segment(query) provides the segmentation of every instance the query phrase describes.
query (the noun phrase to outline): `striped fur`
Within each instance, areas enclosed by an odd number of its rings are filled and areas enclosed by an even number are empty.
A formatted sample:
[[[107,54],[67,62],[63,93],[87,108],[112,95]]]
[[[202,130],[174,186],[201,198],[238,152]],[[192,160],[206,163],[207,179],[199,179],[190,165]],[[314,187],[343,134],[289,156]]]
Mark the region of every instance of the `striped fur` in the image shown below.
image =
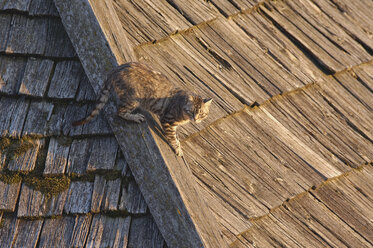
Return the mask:
[[[177,155],[182,156],[182,152],[176,132],[178,126],[192,121],[199,122],[207,117],[212,99],[205,99],[190,92],[174,87],[164,75],[158,72],[152,70],[147,66],[141,63],[127,63],[116,68],[110,73],[106,82],[98,103],[92,113],[82,120],[73,123],[73,126],[82,125],[94,118],[104,106],[111,96],[118,107],[118,114],[121,118],[139,123],[145,120],[144,116],[138,113],[134,115],[133,111],[139,107],[155,113],[159,118],[163,128],[165,136],[171,146]]]

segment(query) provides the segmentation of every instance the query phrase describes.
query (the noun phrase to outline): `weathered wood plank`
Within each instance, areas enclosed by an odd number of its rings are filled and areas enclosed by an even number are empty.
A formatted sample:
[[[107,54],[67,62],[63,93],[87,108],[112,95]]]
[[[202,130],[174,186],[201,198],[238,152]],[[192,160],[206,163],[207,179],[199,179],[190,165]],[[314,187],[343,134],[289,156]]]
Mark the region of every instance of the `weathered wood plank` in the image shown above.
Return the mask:
[[[210,2],[200,1],[196,1],[188,2],[180,0],[165,0],[173,7],[187,20],[192,24],[195,25],[205,22],[209,21],[219,16],[220,16],[220,14],[217,8]]]
[[[13,238],[16,231],[16,224],[17,220],[16,216],[12,215],[4,215],[2,218],[2,224],[0,227],[0,247],[11,247],[12,245]]]
[[[88,171],[94,171],[99,169],[103,169],[108,170],[113,169],[118,149],[118,144],[117,140],[113,137],[108,137],[110,138],[97,138],[92,140],[92,145],[90,151],[90,156],[88,161],[87,170]]]
[[[324,1],[317,0],[313,0],[313,5],[311,2],[307,2],[308,6],[317,6],[316,9],[318,12],[323,11],[326,15],[345,29],[351,37],[364,46],[368,47],[369,49],[373,49],[373,40],[369,36],[369,30],[373,30],[373,26],[372,23],[373,19],[370,14],[363,10],[373,8],[373,5],[369,2],[365,1],[360,1],[353,4],[350,3],[346,4],[342,7],[342,2]],[[368,19],[368,22],[364,22],[364,19]]]
[[[83,124],[82,130],[82,134],[112,134],[112,131],[105,117],[103,112],[102,112],[98,114],[98,115],[95,119],[84,125]],[[95,107],[96,104],[90,104],[87,109],[86,117],[88,115],[91,113]]]
[[[45,56],[55,57],[74,58],[76,57],[76,53],[66,32],[62,24],[60,19],[52,18],[48,18],[48,27],[46,37],[46,41],[44,53]]]
[[[68,158],[68,162],[66,168],[66,173],[71,174],[81,175],[86,174],[87,165],[89,157],[89,150],[90,146],[89,145],[89,140],[91,139],[74,139],[70,147],[70,150]]]
[[[3,52],[5,51],[6,45],[8,39],[9,33],[11,26],[12,15],[10,14],[0,14],[0,51]]]
[[[371,218],[372,220],[373,207],[371,199],[365,199],[367,197],[355,187],[351,187],[349,182],[345,180],[341,180],[328,183],[317,189],[313,192],[318,199],[320,200],[344,222],[352,228],[372,244],[373,240],[372,225]],[[356,185],[359,189],[359,184],[368,184],[372,186],[371,180],[365,181],[362,176]],[[364,203],[368,200],[370,204]]]
[[[79,88],[77,92],[76,99],[78,101],[87,101],[85,100],[92,101],[96,101],[97,99],[97,97],[92,87],[89,82],[88,77],[87,77],[84,72],[83,77],[79,85]]]
[[[13,212],[15,209],[19,193],[20,192],[21,182],[14,183],[10,184],[0,181],[0,211],[2,211]]]
[[[160,248],[164,247],[164,240],[156,225],[154,221],[150,215],[147,215],[142,217],[132,218],[131,225],[130,234],[128,243],[128,247],[149,247]]]
[[[90,223],[92,218],[91,215],[80,215],[75,217],[67,216],[61,218],[51,219],[46,219],[44,223],[42,231],[39,239],[39,243],[38,247],[53,247],[57,245],[60,247],[85,247],[84,245],[88,235]]]
[[[114,6],[121,24],[127,35],[128,39],[133,47],[142,43],[161,39],[180,30],[186,29],[192,26],[179,12],[165,1],[156,1],[152,2],[150,1],[136,2],[128,0],[121,0],[116,2]]]
[[[23,74],[26,66],[26,61],[28,61],[24,58],[5,56],[0,56],[0,92],[6,93],[7,94],[14,95],[18,93],[18,89],[20,85]]]
[[[18,205],[18,210],[17,217],[34,217],[49,216],[62,215],[62,213],[66,199],[67,195],[67,190],[64,191],[54,196],[48,197],[41,192],[33,189],[26,184],[22,184],[21,193],[20,199]]]
[[[371,119],[373,118],[372,107],[373,105],[369,105],[369,91],[354,77],[348,72],[343,72],[347,75],[342,75],[336,76],[337,80],[329,78],[328,83],[320,84],[320,88],[322,88],[322,93],[332,107],[336,109],[345,120],[347,121],[348,125],[356,127],[361,132],[366,135],[368,139],[373,140],[373,131],[371,127]],[[357,87],[360,92],[355,92]],[[361,94],[363,90],[364,94]]]
[[[11,171],[28,172],[32,171],[35,167],[36,162],[38,154],[40,150],[44,149],[45,141],[44,139],[37,139],[32,142],[32,143],[31,147],[26,150],[23,154],[21,154],[14,159],[10,161],[9,162],[7,168]]]
[[[6,47],[6,53],[36,54],[43,54],[45,49],[46,43],[47,34],[48,26],[48,20],[39,18],[35,19],[28,18],[27,16],[21,15],[13,15],[8,41]]]
[[[128,165],[128,164],[123,157],[123,155],[121,151],[119,150],[121,149],[119,149],[117,157],[116,164],[114,168],[117,170],[121,171],[121,175],[124,177],[129,170]]]
[[[57,63],[49,88],[48,97],[57,98],[65,98],[72,99],[75,97],[79,84],[82,79],[84,72],[79,61],[63,61]]]
[[[107,180],[102,176],[96,175],[95,178],[91,206],[91,212],[96,213],[103,211],[113,211],[117,210],[121,185],[121,179],[119,178],[115,180]]]
[[[368,230],[372,228],[372,224],[369,221],[372,215],[373,203],[371,196],[373,191],[369,190],[372,180],[372,167],[368,165],[361,168],[336,179],[327,182],[309,193],[303,194],[285,203],[279,208],[272,211],[269,215],[256,219],[252,220],[253,226],[242,233],[236,238],[240,240],[256,246],[265,247],[279,246],[294,247],[368,247],[372,246],[372,235]],[[243,247],[238,241],[231,244],[230,247]],[[359,187],[364,186],[364,191]],[[345,213],[342,217],[339,213]]]
[[[64,208],[64,212],[68,214],[71,213],[79,213],[77,214],[87,213],[90,211],[92,198],[93,187],[93,183],[89,182],[74,181],[70,183],[70,185],[67,196],[66,202]]]
[[[31,220],[17,219],[16,226],[17,230],[14,236],[13,243],[13,247],[30,247],[34,248],[37,246],[38,238],[39,240],[39,235],[43,225],[44,220]]]
[[[2,8],[4,10],[16,10],[26,12],[28,11],[31,0],[6,0]]]
[[[142,191],[150,209],[161,230],[162,234],[170,247],[178,245],[189,247],[199,246],[212,247],[225,247],[226,245],[222,239],[219,230],[210,227],[216,227],[215,221],[207,209],[206,203],[202,199],[191,174],[186,164],[175,156],[169,147],[156,133],[152,132],[146,124],[138,125],[123,122],[123,120],[113,119],[115,108],[109,103],[105,111],[109,122],[112,127],[127,161]],[[86,1],[66,1],[54,0],[66,28],[96,93],[98,93],[104,79],[109,71],[118,64],[111,51],[107,46],[107,42],[96,20],[93,16],[93,12]],[[77,32],[77,23],[84,31]],[[164,184],[158,184],[161,177]]]
[[[72,141],[70,139],[62,137],[63,138],[51,138],[49,144],[46,160],[45,164],[45,168],[43,174],[46,175],[50,175],[63,174],[65,171],[66,166],[68,162],[68,157],[70,149],[70,146]]]
[[[86,245],[86,247],[127,247],[131,220],[131,216],[125,217],[117,217],[115,218],[99,214],[98,214],[93,217],[92,223]],[[137,247],[136,245],[132,247]]]
[[[40,16],[44,15],[51,16],[59,16],[59,15],[55,6],[53,2],[53,0],[32,0],[29,9],[29,15],[36,16]]]
[[[211,1],[220,11],[225,17],[230,16],[238,13],[238,12],[247,10],[252,8],[258,3],[263,2],[263,0],[236,0],[232,1],[216,0],[211,0]]]
[[[226,17],[228,16],[236,13],[240,11],[239,10],[231,1],[219,0],[211,0],[210,2],[218,9],[220,13],[224,15]]]
[[[51,60],[46,59],[42,59],[30,57],[27,62],[23,78],[19,89],[19,93],[22,94],[43,97],[45,92],[48,85],[54,62]]]
[[[125,210],[129,212],[131,214],[145,214],[147,210],[147,205],[138,187],[138,186],[134,180],[131,180],[128,185],[129,186],[122,185],[122,193],[119,206],[119,210]]]
[[[23,129],[22,134],[23,135],[29,135],[42,136],[46,135],[47,131],[47,123],[49,120],[51,116],[52,112],[54,108],[54,104],[51,103],[46,101],[32,101],[30,105]]]
[[[332,19],[319,10],[316,5],[311,5],[310,1],[295,2],[293,1],[285,1],[268,4],[260,7],[263,12],[271,18],[291,36],[304,47],[321,66],[330,73],[336,72],[360,63],[370,60],[370,54]]]
[[[7,53],[43,55],[53,57],[66,57],[68,58],[76,56],[75,52],[67,35],[59,19],[53,18],[32,18],[22,15],[13,15],[11,23],[11,30],[9,31],[9,35],[5,51]]]
[[[18,138],[21,136],[23,128],[26,118],[30,101],[23,98],[16,99],[4,97],[2,97],[0,101],[0,112],[5,114],[0,115],[0,130],[1,136],[9,136],[14,138]]]

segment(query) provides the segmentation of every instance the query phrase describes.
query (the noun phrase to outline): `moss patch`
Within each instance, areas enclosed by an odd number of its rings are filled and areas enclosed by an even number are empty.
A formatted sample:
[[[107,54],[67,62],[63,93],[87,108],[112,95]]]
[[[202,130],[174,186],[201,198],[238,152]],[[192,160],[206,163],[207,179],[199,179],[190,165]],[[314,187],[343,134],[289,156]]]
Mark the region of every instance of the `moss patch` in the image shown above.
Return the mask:
[[[34,189],[35,190],[42,192],[44,194],[48,197],[50,197],[58,194],[68,189],[68,188],[70,184],[70,180],[71,179],[66,176],[44,177],[34,177],[26,176],[24,179],[25,184]]]
[[[0,181],[1,181],[7,184],[15,184],[21,182],[22,178],[18,173],[9,173],[5,174],[3,173],[1,174],[0,175]]]
[[[6,155],[6,160],[5,164],[9,164],[9,161],[17,159],[19,157],[25,153],[32,148],[37,146],[38,139],[32,139],[29,137],[24,137],[20,139],[1,138],[0,143],[0,149],[2,153]]]

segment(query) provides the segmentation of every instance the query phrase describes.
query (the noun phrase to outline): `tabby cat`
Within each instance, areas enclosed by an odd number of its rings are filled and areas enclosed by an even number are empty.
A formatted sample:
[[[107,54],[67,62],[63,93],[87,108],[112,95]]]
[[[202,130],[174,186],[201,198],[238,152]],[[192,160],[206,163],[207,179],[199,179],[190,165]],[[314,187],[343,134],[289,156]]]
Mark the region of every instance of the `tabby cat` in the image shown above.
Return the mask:
[[[175,87],[170,83],[166,76],[158,72],[154,71],[144,64],[135,62],[131,62],[120,66],[113,70],[109,75],[100,97],[99,102],[89,116],[79,121],[73,123],[73,126],[82,125],[94,118],[104,106],[108,100],[110,95],[113,97],[118,109],[118,115],[124,119],[139,123],[145,120],[143,115],[139,113],[131,113],[138,107],[145,109],[152,112],[158,116],[164,131],[165,136],[170,145],[178,156],[183,155],[176,132],[177,126],[187,123],[192,120],[198,123],[207,117],[212,99],[204,99],[197,95]]]

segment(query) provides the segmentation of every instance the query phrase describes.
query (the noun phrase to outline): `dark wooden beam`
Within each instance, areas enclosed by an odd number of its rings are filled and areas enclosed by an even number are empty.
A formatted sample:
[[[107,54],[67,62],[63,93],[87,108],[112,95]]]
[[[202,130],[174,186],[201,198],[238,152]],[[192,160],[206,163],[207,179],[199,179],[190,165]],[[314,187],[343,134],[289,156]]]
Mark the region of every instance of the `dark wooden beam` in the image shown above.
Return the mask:
[[[151,116],[147,113],[147,122],[140,124],[128,123],[117,117],[115,106],[110,102],[104,110],[107,118],[112,128],[139,187],[160,230],[169,247],[228,247],[223,240],[218,226],[201,194],[187,163],[181,158],[177,157],[163,139],[158,125]],[[107,74],[112,68],[126,61],[132,61],[136,59],[128,43],[110,0],[54,0],[67,32],[82,63],[86,73],[97,95]]]

